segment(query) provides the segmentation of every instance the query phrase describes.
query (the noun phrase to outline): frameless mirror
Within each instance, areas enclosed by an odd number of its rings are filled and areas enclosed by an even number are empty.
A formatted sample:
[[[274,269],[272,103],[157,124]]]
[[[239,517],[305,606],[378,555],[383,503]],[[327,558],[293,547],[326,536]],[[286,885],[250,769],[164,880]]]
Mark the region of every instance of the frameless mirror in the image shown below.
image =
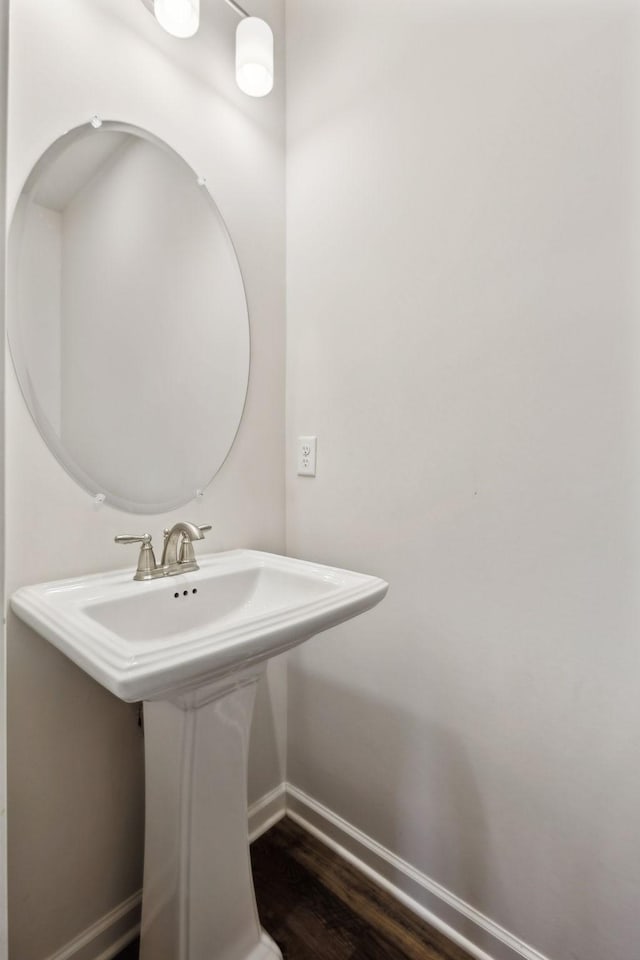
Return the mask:
[[[173,509],[189,501],[209,483],[224,461],[236,435],[244,407],[249,371],[249,326],[245,293],[238,260],[223,220],[204,183],[175,151],[144,131],[127,125],[106,122],[77,128],[57,140],[36,164],[19,198],[10,231],[8,328],[11,351],[23,395],[43,438],[69,473],[92,495],[103,494],[109,504],[130,512],[155,513]]]

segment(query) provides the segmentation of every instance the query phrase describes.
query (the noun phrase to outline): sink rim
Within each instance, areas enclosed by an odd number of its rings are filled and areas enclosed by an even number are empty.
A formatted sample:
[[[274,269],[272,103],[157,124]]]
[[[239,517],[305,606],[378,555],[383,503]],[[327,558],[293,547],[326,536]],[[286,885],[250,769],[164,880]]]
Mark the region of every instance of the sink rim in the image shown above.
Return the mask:
[[[18,616],[86,672],[122,700],[133,702],[144,699],[162,699],[220,678],[270,658],[339,623],[373,607],[386,595],[388,584],[379,578],[336,567],[255,550],[239,549],[199,556],[200,570],[147,582],[134,582],[130,568],[26,586],[17,590],[11,597],[11,607]],[[194,628],[155,648],[152,641],[144,641],[147,650],[86,614],[87,607],[103,601],[178,589],[233,572],[266,567],[332,582],[335,587],[324,595],[237,620],[220,628],[212,624]]]

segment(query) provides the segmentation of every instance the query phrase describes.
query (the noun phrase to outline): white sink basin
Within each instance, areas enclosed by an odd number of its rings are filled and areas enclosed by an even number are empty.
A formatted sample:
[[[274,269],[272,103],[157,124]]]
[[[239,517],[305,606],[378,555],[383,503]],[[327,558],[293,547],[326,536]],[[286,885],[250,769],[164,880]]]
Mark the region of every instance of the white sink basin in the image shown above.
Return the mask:
[[[15,592],[10,603],[17,615],[119,698],[128,701],[167,699],[169,695],[198,686],[271,657],[336,624],[369,609],[383,598],[389,585],[378,578],[280,556],[245,549],[199,557],[200,571],[148,582],[133,582],[131,569],[25,587]]]
[[[238,550],[199,558],[199,571],[145,582],[134,581],[132,569],[25,587],[15,593],[10,601],[16,614],[110,691],[125,701],[144,700],[146,789],[145,794],[145,851],[140,958],[151,960],[282,960],[281,950],[260,927],[253,889],[248,851],[246,774],[250,725],[256,687],[269,658],[377,604],[387,592],[387,584],[378,578],[256,551]]]

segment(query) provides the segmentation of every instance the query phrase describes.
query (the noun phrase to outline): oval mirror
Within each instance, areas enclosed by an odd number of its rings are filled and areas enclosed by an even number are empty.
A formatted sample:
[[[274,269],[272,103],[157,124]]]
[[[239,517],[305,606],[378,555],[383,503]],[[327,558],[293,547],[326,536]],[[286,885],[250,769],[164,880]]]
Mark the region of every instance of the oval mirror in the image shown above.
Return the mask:
[[[243,411],[249,375],[249,328],[246,298],[238,260],[225,225],[203,181],[171,148],[142,130],[126,125],[104,122],[95,128],[91,123],[65,134],[46,151],[32,172],[19,198],[9,237],[9,293],[8,328],[11,352],[26,404],[50,449],[71,475],[92,495],[103,494],[109,504],[130,512],[159,513],[184,505],[208,484],[223,463],[234,440]]]

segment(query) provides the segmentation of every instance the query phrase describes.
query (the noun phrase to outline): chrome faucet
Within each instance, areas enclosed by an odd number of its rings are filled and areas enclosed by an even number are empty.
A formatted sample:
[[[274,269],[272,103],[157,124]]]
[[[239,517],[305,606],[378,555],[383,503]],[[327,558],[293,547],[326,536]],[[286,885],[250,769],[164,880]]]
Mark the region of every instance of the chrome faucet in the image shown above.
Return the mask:
[[[210,524],[198,526],[190,522],[177,522],[172,528],[164,530],[164,545],[161,563],[157,565],[152,545],[152,536],[147,533],[141,536],[120,535],[115,537],[115,543],[141,543],[138,565],[133,580],[143,581],[195,571],[199,569],[193,549],[193,541],[204,539],[204,533],[212,529]]]

